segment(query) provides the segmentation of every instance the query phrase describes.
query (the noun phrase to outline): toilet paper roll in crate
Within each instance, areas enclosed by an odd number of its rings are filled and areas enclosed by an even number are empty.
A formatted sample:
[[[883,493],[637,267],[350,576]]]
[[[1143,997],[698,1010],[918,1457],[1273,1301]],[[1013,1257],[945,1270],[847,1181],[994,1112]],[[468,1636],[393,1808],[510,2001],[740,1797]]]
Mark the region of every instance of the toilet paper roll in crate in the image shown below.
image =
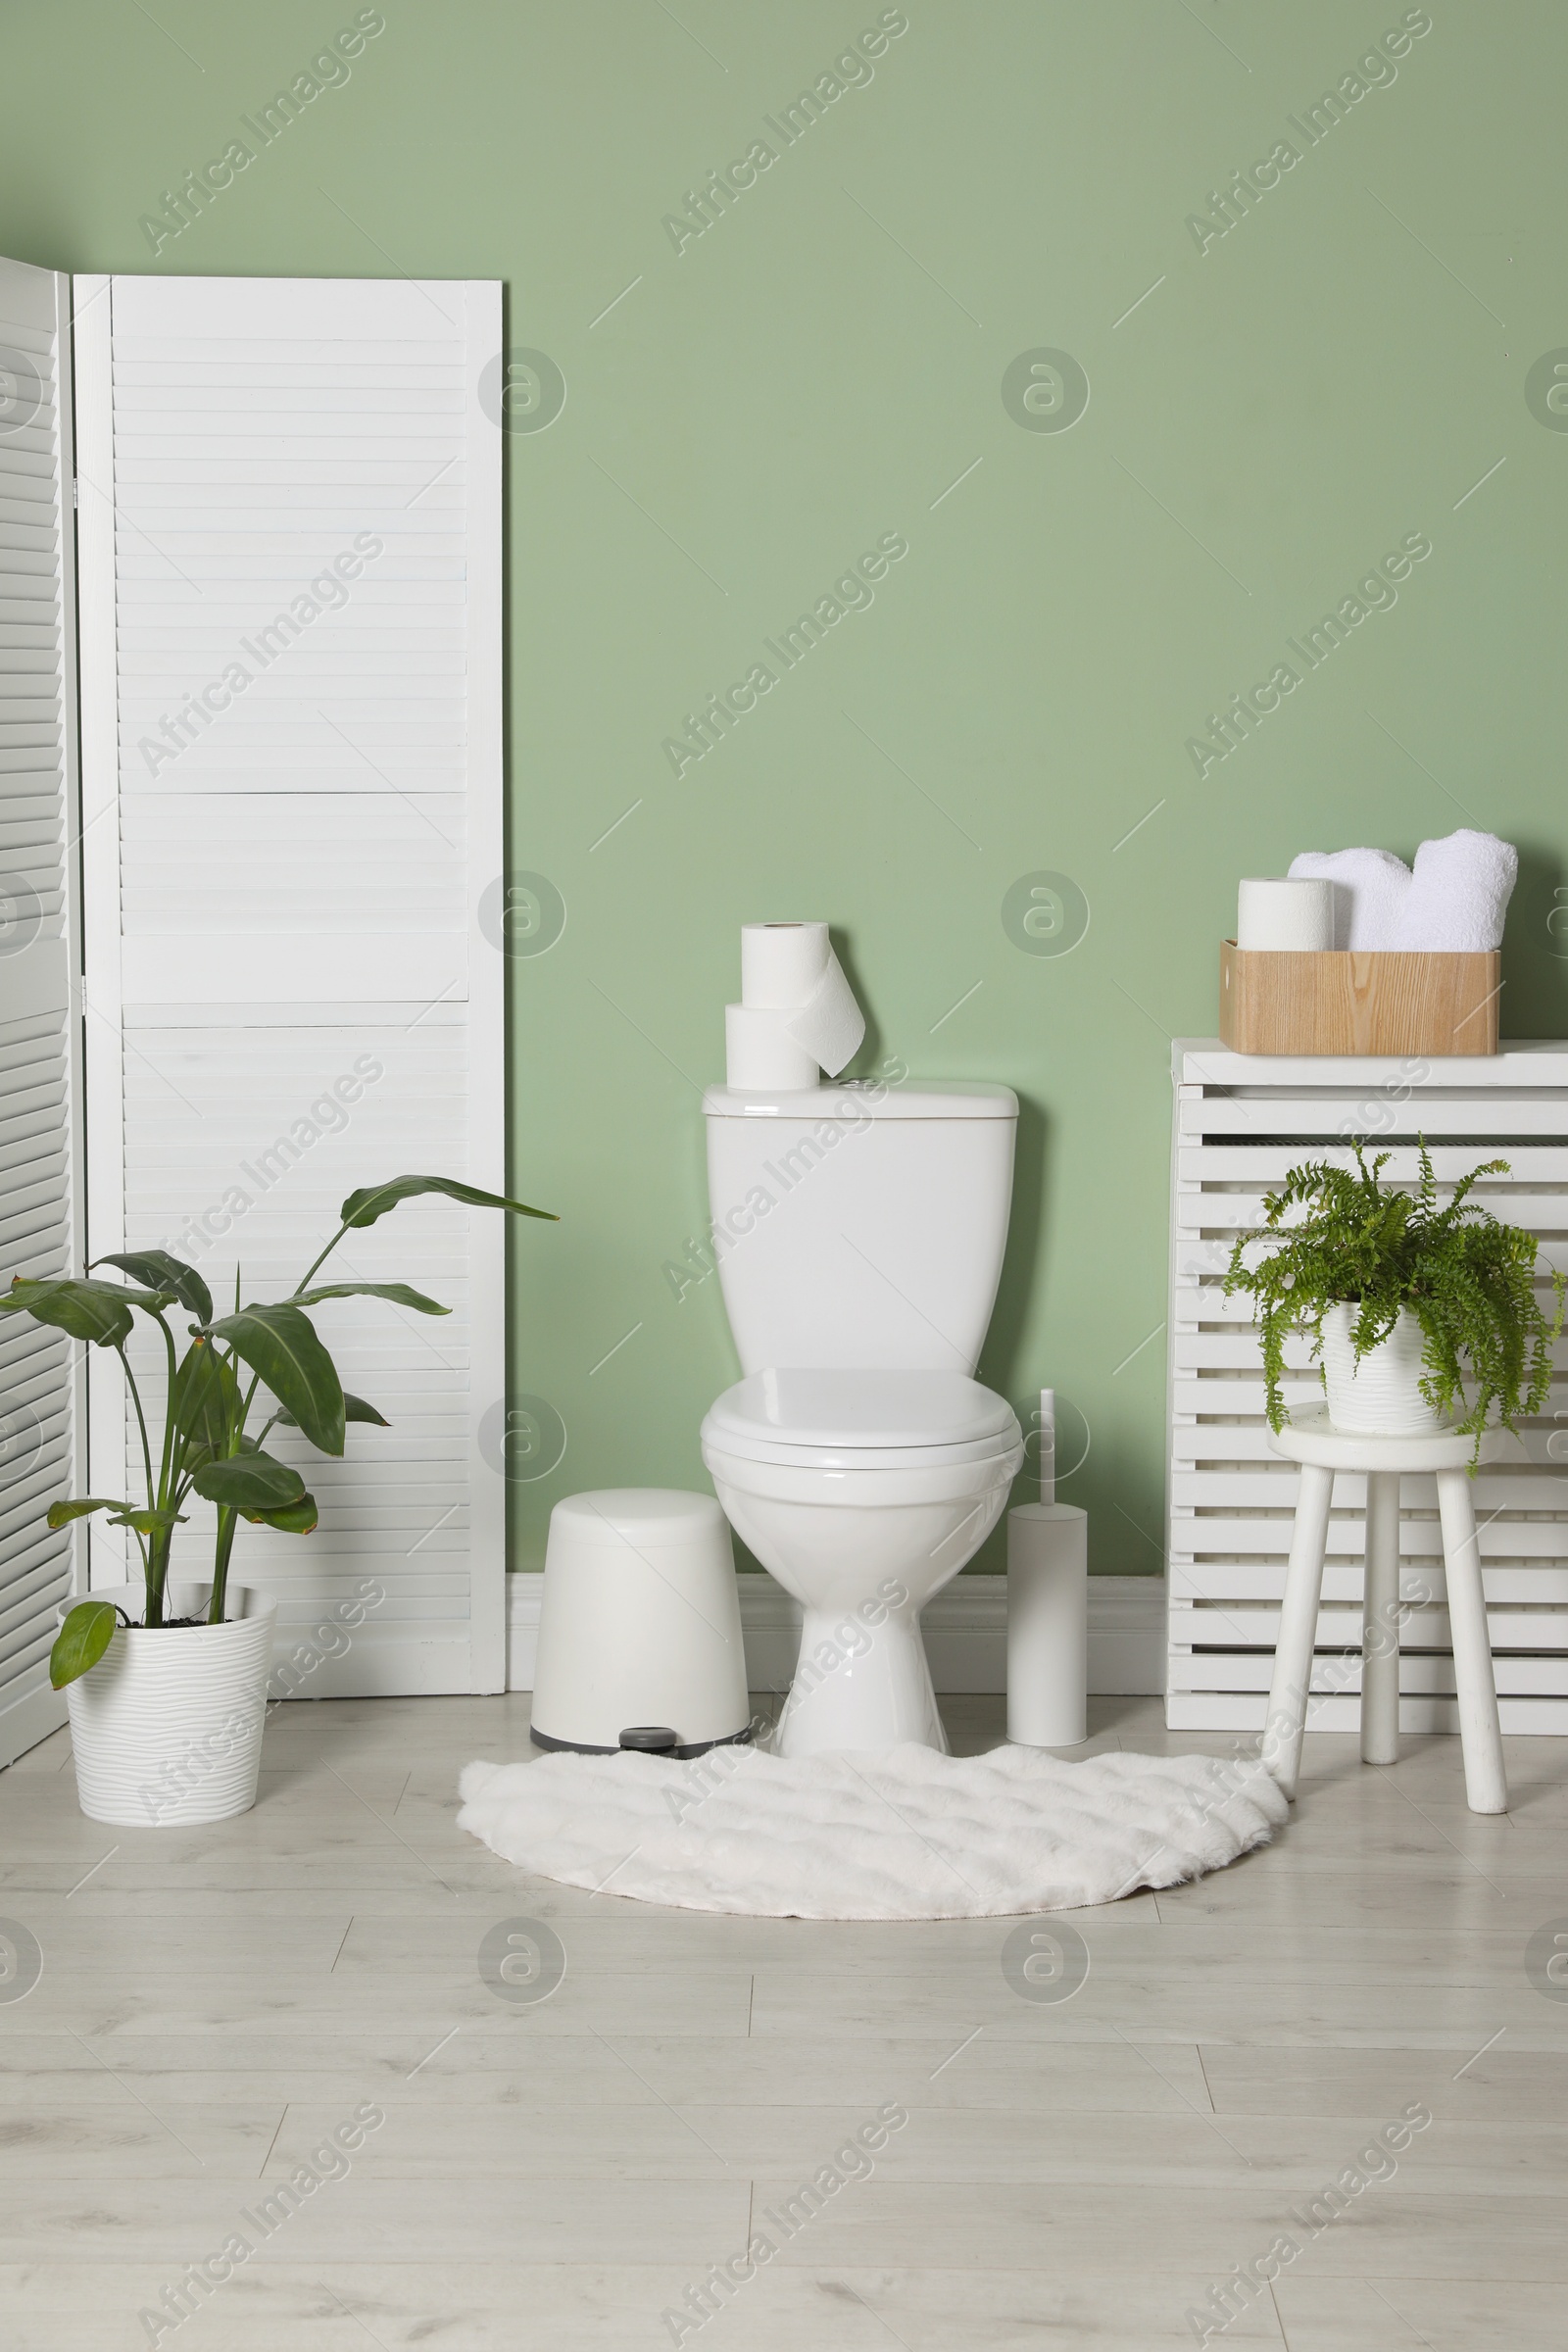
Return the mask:
[[[1236,944],[1249,951],[1326,952],[1335,948],[1335,903],[1333,882],[1325,878],[1248,879],[1240,881]]]
[[[1044,1390],[1041,1413],[1041,1501],[1012,1508],[1007,1518],[1007,1740],[1013,1743],[1046,1747],[1075,1746],[1087,1738],[1087,1512],[1054,1500],[1054,1392]]]

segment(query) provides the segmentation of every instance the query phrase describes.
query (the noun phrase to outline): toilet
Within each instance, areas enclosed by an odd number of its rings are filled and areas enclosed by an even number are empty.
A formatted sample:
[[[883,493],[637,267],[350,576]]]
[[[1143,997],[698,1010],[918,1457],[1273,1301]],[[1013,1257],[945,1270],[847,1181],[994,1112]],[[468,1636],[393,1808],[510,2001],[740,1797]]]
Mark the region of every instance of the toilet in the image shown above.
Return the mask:
[[[919,1611],[965,1565],[1003,1513],[1023,1459],[1023,1436],[1010,1405],[972,1378],[996,1297],[1007,1232],[1018,1102],[1000,1085],[850,1083],[793,1094],[756,1094],[715,1086],[704,1095],[712,1232],[724,1305],[745,1377],[716,1399],[701,1426],[703,1458],[731,1526],[805,1611],[799,1666],[773,1740],[782,1755],[887,1748],[908,1740],[947,1750],[920,1632]]]

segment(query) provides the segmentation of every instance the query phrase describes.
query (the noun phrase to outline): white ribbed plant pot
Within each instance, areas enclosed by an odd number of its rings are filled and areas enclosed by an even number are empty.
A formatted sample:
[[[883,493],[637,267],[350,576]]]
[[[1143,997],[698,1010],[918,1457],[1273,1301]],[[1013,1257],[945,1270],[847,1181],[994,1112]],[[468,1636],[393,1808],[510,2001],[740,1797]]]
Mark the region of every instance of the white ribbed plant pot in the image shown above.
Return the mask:
[[[1394,1329],[1384,1341],[1356,1361],[1352,1337],[1358,1307],[1344,1301],[1330,1308],[1323,1318],[1321,1358],[1330,1423],[1340,1430],[1379,1436],[1430,1435],[1450,1425],[1433,1409],[1421,1392],[1423,1334],[1419,1320],[1411,1309],[1401,1309]]]
[[[80,1808],[92,1820],[141,1828],[211,1823],[244,1812],[255,1803],[276,1607],[256,1589],[230,1581],[226,1590],[226,1621],[217,1626],[118,1628],[106,1653],[88,1672],[66,1687]],[[211,1585],[170,1585],[168,1614],[201,1616],[210,1601]],[[111,1602],[138,1620],[145,1604],[142,1586],[96,1589],[84,1597]]]

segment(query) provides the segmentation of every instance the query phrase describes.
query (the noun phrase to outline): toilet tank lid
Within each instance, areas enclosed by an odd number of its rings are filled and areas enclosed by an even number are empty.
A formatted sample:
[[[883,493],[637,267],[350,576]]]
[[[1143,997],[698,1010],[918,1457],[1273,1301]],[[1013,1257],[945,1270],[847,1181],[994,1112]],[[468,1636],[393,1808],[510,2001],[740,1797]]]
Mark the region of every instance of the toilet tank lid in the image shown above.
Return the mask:
[[[710,1117],[776,1116],[798,1120],[922,1119],[1013,1119],[1018,1113],[1016,1093],[1004,1086],[977,1082],[918,1081],[895,1087],[874,1079],[825,1083],[817,1089],[774,1093],[711,1086],[704,1094],[703,1110]]]
[[[706,1417],[705,1434],[720,1442],[726,1430],[738,1436],[766,1436],[786,1444],[876,1448],[953,1445],[1008,1434],[1017,1427],[1008,1401],[962,1374],[930,1370],[763,1368],[722,1393]]]

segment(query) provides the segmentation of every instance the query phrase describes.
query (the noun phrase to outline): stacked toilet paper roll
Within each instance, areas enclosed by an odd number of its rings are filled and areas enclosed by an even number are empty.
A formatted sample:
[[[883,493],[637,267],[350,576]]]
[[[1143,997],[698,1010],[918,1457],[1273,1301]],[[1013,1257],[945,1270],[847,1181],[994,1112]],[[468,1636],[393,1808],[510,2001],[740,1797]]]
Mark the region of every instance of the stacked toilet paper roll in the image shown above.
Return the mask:
[[[803,1091],[817,1086],[823,1071],[835,1076],[851,1060],[864,1035],[864,1017],[832,950],[826,921],[746,924],[742,930],[742,1000],[726,1007],[726,1074],[730,1088],[765,1092]]]

